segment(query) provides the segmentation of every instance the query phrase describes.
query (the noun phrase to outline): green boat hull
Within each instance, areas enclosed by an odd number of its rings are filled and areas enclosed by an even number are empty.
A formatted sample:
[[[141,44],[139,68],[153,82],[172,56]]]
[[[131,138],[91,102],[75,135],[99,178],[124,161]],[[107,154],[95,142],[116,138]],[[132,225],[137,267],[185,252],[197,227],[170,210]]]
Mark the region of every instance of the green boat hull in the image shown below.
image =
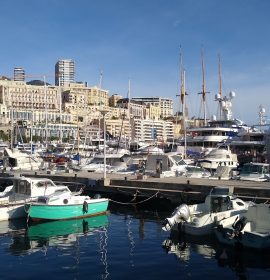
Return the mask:
[[[82,204],[70,205],[59,205],[37,204],[30,204],[28,214],[30,218],[34,221],[43,220],[64,220],[78,218],[82,218],[91,216],[100,215],[107,212],[108,204],[108,200],[102,200],[104,201],[94,202],[88,203],[88,207]]]

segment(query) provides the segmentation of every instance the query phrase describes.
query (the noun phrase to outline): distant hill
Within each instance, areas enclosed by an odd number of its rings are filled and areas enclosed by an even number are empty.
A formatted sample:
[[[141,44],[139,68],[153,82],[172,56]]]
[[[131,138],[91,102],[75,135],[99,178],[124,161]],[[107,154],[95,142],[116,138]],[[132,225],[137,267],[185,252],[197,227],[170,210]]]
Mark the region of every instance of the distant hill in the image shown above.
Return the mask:
[[[10,79],[5,76],[0,75],[0,80],[10,80],[8,81],[12,80]]]
[[[29,85],[44,86],[44,81],[40,80],[32,80],[28,82],[25,84]],[[52,85],[46,82],[46,85],[48,86]]]

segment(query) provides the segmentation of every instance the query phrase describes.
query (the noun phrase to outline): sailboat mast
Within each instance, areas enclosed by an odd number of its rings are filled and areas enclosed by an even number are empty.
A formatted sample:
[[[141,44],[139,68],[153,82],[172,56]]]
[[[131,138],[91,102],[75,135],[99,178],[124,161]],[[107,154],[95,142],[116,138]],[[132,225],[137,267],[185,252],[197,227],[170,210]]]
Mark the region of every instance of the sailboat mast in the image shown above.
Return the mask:
[[[60,128],[59,132],[60,143],[62,144],[63,133],[62,128],[62,99],[61,88],[60,77],[59,79],[59,83],[58,87],[59,95],[59,111],[60,115],[59,118]]]
[[[44,81],[44,85],[45,99],[45,135],[46,149],[48,146],[48,117],[47,102],[47,95],[46,80],[45,76],[43,77]]]
[[[128,145],[128,149],[130,149],[130,144],[132,132],[131,125],[131,109],[130,105],[131,97],[131,81],[129,78],[128,87],[128,112],[129,128],[129,132]]]
[[[187,147],[186,126],[186,109],[185,105],[186,107],[185,100],[185,91],[186,93],[185,86],[185,72],[183,69],[183,75],[182,73],[183,79],[183,84],[182,86],[184,94],[183,103],[183,121],[184,137],[184,158],[186,158],[187,152]]]
[[[31,120],[30,135],[30,140],[31,156],[33,152],[33,118],[34,110],[33,106],[34,108],[33,104],[34,100],[33,101],[34,97],[34,94],[32,90],[31,99],[32,99],[31,102]]]
[[[182,114],[184,114],[184,110],[185,110],[184,106],[185,100],[184,101],[185,97],[185,94],[183,86],[184,82],[184,76],[183,78],[184,74],[183,68],[182,53],[182,49],[180,46],[180,71],[181,87],[181,92],[180,96],[182,107]]]
[[[100,150],[100,140],[101,124],[101,112],[100,114],[101,110],[101,105],[100,107],[101,99],[101,90],[102,84],[103,74],[101,70],[100,75],[99,83],[98,96],[98,106],[99,110],[98,117],[98,137],[99,143],[98,147]]]
[[[201,56],[202,70],[202,99],[203,103],[204,117],[204,124],[206,127],[206,90],[205,79],[205,75],[204,58],[204,52],[202,48],[201,52]]]
[[[78,156],[80,151],[79,150],[80,141],[79,128],[79,103],[77,99],[77,152]],[[79,165],[79,162],[78,163]]]
[[[182,125],[184,133],[184,158],[186,158],[186,144],[187,146],[186,139],[186,112],[185,95],[186,95],[185,88],[185,72],[183,68],[182,52],[182,48],[180,46],[180,73],[181,85],[181,89],[180,98],[182,106]]]
[[[13,92],[11,92],[11,107],[10,111],[11,127],[10,143],[10,148],[13,149],[14,141],[14,119],[13,112],[14,114],[13,107]]]
[[[222,102],[222,85],[221,70],[221,59],[219,54],[218,57],[218,65],[219,81],[219,108],[220,120],[222,116],[221,100]]]

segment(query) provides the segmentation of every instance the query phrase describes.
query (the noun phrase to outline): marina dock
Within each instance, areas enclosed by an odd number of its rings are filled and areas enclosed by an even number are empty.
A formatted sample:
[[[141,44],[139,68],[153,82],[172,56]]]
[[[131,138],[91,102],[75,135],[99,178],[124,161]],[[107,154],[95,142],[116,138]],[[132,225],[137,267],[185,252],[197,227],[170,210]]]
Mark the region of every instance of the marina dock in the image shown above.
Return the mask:
[[[110,197],[115,195],[130,196],[140,199],[145,198],[154,197],[167,200],[173,204],[182,203],[189,203],[203,201],[212,188],[218,186],[222,186],[231,188],[231,192],[237,196],[245,200],[251,200],[258,203],[263,202],[270,201],[270,182],[256,182],[233,180],[224,180],[200,179],[181,177],[175,177],[157,178],[144,176],[140,175],[136,176],[134,175],[106,174],[106,178],[104,181],[104,175],[100,173],[85,172],[71,173],[48,174],[45,172],[25,172],[21,174],[15,174],[15,176],[40,177],[46,177],[51,179],[56,182],[60,182],[74,187],[83,186],[86,193],[99,193]]]

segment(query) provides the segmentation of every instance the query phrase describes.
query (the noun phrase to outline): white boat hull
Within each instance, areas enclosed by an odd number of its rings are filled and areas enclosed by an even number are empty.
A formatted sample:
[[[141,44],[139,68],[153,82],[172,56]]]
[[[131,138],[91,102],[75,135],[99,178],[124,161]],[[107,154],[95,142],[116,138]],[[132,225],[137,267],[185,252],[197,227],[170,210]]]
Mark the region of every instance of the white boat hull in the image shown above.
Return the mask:
[[[202,216],[199,218],[196,217],[187,222],[182,222],[180,226],[176,225],[173,228],[173,230],[177,230],[187,234],[196,236],[205,235],[209,235],[214,233],[214,230],[218,223],[220,221],[227,218],[232,217],[243,212],[247,212],[243,208],[242,212],[241,210],[231,210],[218,213],[214,213],[206,214]]]
[[[256,249],[262,250],[266,249],[270,249],[270,224],[269,226],[270,209],[268,204],[254,204],[248,208],[247,212],[240,215],[235,219],[231,218],[222,220],[215,231],[215,233],[219,241],[222,243],[233,246],[238,246]]]
[[[19,203],[21,204],[5,205],[1,205],[0,208],[0,221],[3,221],[8,220],[21,218],[26,217],[26,213],[24,209],[24,203]]]
[[[251,248],[260,250],[269,249],[270,247],[270,234],[268,233],[260,233],[262,234],[249,232],[244,232],[239,236],[241,237],[232,237],[232,232],[229,228],[225,230],[221,231],[216,230],[215,233],[217,237],[220,242],[227,245],[239,247],[239,246]]]

